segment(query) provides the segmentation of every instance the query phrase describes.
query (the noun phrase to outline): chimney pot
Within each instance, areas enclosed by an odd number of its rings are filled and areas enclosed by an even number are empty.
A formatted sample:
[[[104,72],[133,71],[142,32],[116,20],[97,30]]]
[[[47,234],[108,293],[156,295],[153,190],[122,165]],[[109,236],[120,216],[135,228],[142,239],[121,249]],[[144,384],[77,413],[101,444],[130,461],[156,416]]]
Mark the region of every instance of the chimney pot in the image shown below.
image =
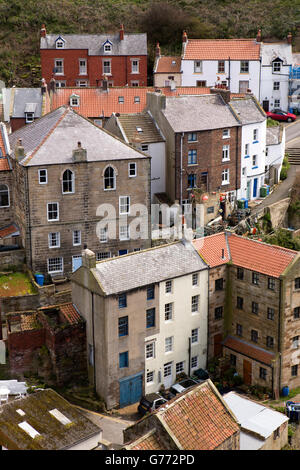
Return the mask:
[[[120,41],[123,40],[124,40],[124,26],[125,25],[121,24],[120,29]]]
[[[188,40],[187,35],[186,31],[183,31],[182,40],[182,42],[187,42],[187,38]]]
[[[160,57],[161,53],[159,42],[157,42],[156,47],[155,54],[156,52],[156,57]]]
[[[40,31],[40,37],[46,37],[46,29],[45,24],[42,24]]]
[[[107,91],[108,87],[108,80],[106,75],[103,75],[102,86],[103,90],[106,91]]]
[[[288,44],[292,44],[292,34],[293,33],[289,32],[287,38],[287,40]]]
[[[24,146],[23,148],[22,143],[22,139],[18,139],[17,146],[16,144],[15,151],[15,156],[17,161],[18,161],[22,160],[25,156]]]
[[[256,42],[261,42],[261,29],[259,29],[257,33]]]

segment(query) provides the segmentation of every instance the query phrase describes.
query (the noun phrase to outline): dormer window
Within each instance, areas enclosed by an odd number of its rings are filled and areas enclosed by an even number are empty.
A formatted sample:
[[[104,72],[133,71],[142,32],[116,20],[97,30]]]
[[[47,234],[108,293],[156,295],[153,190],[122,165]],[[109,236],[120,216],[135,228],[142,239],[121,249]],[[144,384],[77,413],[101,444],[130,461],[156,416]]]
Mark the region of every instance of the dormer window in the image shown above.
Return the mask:
[[[57,49],[61,49],[65,47],[65,41],[62,39],[64,38],[58,37],[55,42],[56,48]]]
[[[77,95],[71,95],[70,100],[70,106],[74,107],[78,107],[79,105],[79,100],[81,98]]]
[[[29,113],[25,113],[26,121],[26,123],[32,123],[34,120],[34,113],[30,112]]]
[[[281,72],[281,67],[282,63],[281,59],[278,58],[274,60],[272,64],[272,71],[273,73],[277,73]]]
[[[105,55],[106,54],[110,54],[112,51],[112,44],[108,39],[103,45]]]

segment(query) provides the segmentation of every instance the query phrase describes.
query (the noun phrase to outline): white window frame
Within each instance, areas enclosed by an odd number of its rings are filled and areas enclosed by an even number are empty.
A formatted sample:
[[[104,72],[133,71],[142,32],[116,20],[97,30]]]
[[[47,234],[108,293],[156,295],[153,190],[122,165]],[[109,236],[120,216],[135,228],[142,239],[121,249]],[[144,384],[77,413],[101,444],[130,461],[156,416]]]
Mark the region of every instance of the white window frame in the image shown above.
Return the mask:
[[[134,103],[140,103],[140,96],[135,96],[134,99]]]
[[[191,344],[198,344],[199,340],[199,328],[195,328],[191,330]]]
[[[104,58],[106,59],[103,59],[102,65],[103,69],[103,73],[104,75],[108,75],[108,76],[112,75],[111,70],[111,59],[110,59]],[[105,62],[109,63],[109,66],[104,64],[107,63]],[[109,68],[109,72],[107,71]]]
[[[130,196],[119,196],[119,215],[129,215],[130,213]]]
[[[139,81],[137,80],[132,80],[131,83],[131,87],[138,87],[139,85]]]
[[[88,80],[77,80],[76,82],[76,86],[80,88],[84,88],[88,86]]]
[[[192,286],[195,287],[199,285],[199,273],[193,273],[192,276]]]
[[[146,343],[145,346],[145,356],[146,360],[150,359],[154,359],[155,357],[155,343],[153,340],[152,342]]]
[[[149,371],[148,373],[147,371],[146,378],[146,384],[149,385],[154,383],[154,377],[155,371]],[[149,379],[150,377],[150,381]]]
[[[298,349],[299,347],[300,341],[300,337],[298,336],[296,336],[292,338],[292,349]]]
[[[194,295],[196,296],[192,296],[191,301],[191,310],[192,314],[200,313],[199,312],[199,295]]]
[[[258,130],[257,128],[253,130],[253,141],[258,141]]]
[[[133,178],[137,176],[137,166],[136,162],[132,162],[128,164],[128,174],[130,178]],[[132,169],[131,166],[134,165],[134,174],[130,174]]]
[[[202,70],[203,64],[202,60],[194,60],[194,73],[202,73]]]
[[[74,194],[75,192],[75,176],[73,171],[68,168],[66,169],[65,169],[62,175],[62,193],[63,195],[68,194]],[[70,183],[71,181],[71,186],[72,190],[70,191],[64,191],[63,189],[64,181]],[[71,172],[71,180],[64,180],[64,173],[67,171]]]
[[[0,194],[4,192],[5,193],[7,193],[8,203],[7,205],[1,205],[0,208],[5,208],[10,207],[10,193],[9,186],[6,184],[0,184],[0,188],[2,187],[6,187],[6,189],[0,189]]]
[[[81,244],[81,230],[73,230],[72,236],[73,240],[73,246],[80,246]],[[76,240],[76,236],[79,235],[77,243]]]
[[[167,294],[171,294],[173,290],[173,284],[172,280],[167,280],[165,284],[165,293]],[[169,287],[170,285],[170,289]]]
[[[29,112],[25,113],[25,118],[26,124],[29,123],[35,122],[34,121],[34,112]],[[31,118],[28,117],[31,116]]]
[[[101,227],[99,230],[99,239],[100,243],[106,243],[108,240],[108,232],[107,227]]]
[[[274,109],[280,109],[281,105],[281,100],[279,99],[275,99],[274,102]],[[277,102],[278,104],[275,103]]]
[[[188,142],[197,142],[197,132],[191,132],[189,133],[188,134]]]
[[[116,190],[116,171],[114,167],[110,165],[108,165],[105,169],[104,173],[103,174],[103,179],[104,191],[109,191]],[[113,170],[113,187],[110,187],[106,188],[105,185],[105,173],[109,167],[110,168]],[[107,177],[108,180],[108,178],[110,179],[112,177]]]
[[[230,137],[230,130],[228,129],[224,129],[223,132],[222,138],[225,139],[231,138]]]
[[[142,144],[141,147],[141,151],[146,152],[150,151],[149,150],[149,145],[147,144]]]
[[[55,69],[56,69],[60,68],[61,70],[60,72],[56,72],[55,75],[64,75],[64,59],[62,58],[55,58],[54,61],[54,65]],[[60,61],[61,61],[62,65],[59,65],[58,67],[57,62]]]
[[[222,171],[222,185],[225,185],[230,184],[230,172],[228,168],[227,168]],[[226,175],[226,180],[225,178]]]
[[[87,75],[87,59],[85,58],[81,58],[77,59],[79,60],[79,75]],[[81,62],[83,63],[84,61],[84,65],[81,64]]]
[[[257,163],[258,158],[256,157],[258,157],[256,154],[252,156],[252,167],[258,166],[257,165],[258,161]]]
[[[240,73],[250,74],[249,73],[249,61],[245,60],[241,60],[240,63]]]
[[[56,49],[64,49],[65,47],[65,41],[61,38],[57,38],[56,42],[55,40]]]
[[[274,81],[273,84],[273,90],[275,91],[279,91],[280,89],[280,81]]]
[[[107,54],[111,53],[112,51],[112,45],[110,43],[106,43],[105,45],[104,43],[104,53]]]
[[[118,96],[118,104],[124,104],[124,96]]]
[[[168,322],[173,321],[173,303],[166,303],[165,306],[165,322]],[[168,315],[168,318],[166,318],[166,315]]]
[[[166,337],[165,340],[165,353],[169,353],[173,352],[174,344],[174,337],[172,336],[168,337]]]
[[[39,180],[39,184],[43,185],[48,183],[48,180],[47,169],[40,169],[38,170]],[[42,182],[41,181],[41,172],[45,172],[46,181]]]
[[[198,368],[198,355],[194,356],[192,356],[191,359],[191,369],[195,369]],[[196,365],[193,365],[193,361],[195,363],[196,360]]]
[[[274,61],[272,64],[272,73],[276,73],[281,72],[281,68],[282,64],[280,61]]]
[[[249,143],[245,144],[245,156],[248,156],[249,154]]]
[[[48,258],[47,260],[48,272],[50,274],[60,273],[63,272],[64,268],[64,262],[63,257],[56,257],[52,258]],[[61,269],[58,269],[50,271],[50,265],[49,267],[50,261],[51,260],[61,260]]]
[[[48,247],[51,249],[56,248],[60,248],[60,232],[50,232],[48,235]],[[54,239],[52,236],[52,235],[56,235],[55,239],[56,243],[57,244],[52,244],[52,243]]]
[[[130,240],[130,229],[129,225],[119,225],[119,240],[122,241]],[[122,228],[123,229],[127,229],[126,231],[126,235],[124,235]]]
[[[79,107],[80,103],[80,97],[78,96],[71,96],[70,99],[70,106],[75,107]]]
[[[137,74],[141,73],[139,71],[139,61],[140,63],[139,59],[133,58],[129,60],[131,60],[131,74]],[[136,63],[134,66],[135,61]]]
[[[59,221],[59,203],[57,202],[51,202],[47,203],[47,220],[48,222],[52,222]],[[49,219],[49,205],[52,204],[56,204],[57,206],[57,218],[55,219]]]
[[[55,87],[58,88],[62,88],[66,87],[66,80],[58,80],[56,81],[55,82]]]
[[[102,261],[100,260],[111,258],[111,252],[109,251],[107,252],[97,252],[96,255],[96,260],[98,261]]]
[[[228,144],[224,145],[223,144],[222,155],[222,159],[223,163],[225,161],[230,161],[230,145]]]
[[[176,375],[181,373],[185,371],[185,361],[181,361],[177,363],[176,363],[175,367]]]

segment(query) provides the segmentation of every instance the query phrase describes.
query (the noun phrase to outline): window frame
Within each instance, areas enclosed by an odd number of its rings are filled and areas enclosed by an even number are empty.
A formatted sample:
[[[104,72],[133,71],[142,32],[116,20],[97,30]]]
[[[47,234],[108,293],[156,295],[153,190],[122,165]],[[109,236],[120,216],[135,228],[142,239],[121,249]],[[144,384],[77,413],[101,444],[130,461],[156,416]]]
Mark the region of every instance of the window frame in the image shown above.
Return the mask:
[[[49,232],[48,235],[48,248],[51,249],[56,248],[60,248],[60,232]],[[56,240],[57,240],[57,244],[54,245],[50,243],[51,239],[53,241],[52,235],[55,234],[57,235]]]
[[[166,303],[164,309],[164,316],[165,322],[168,322],[173,321],[173,302],[168,302],[170,303]]]
[[[128,314],[127,316],[121,317],[118,318],[118,337],[128,336],[129,334],[129,321]]]
[[[146,309],[146,329],[150,328],[154,328],[155,326],[155,308],[149,308],[151,309]]]
[[[249,64],[249,60],[241,60],[240,63],[240,73],[243,74],[241,73],[245,74],[249,74],[249,68],[250,70]]]
[[[165,337],[165,353],[169,353],[173,352],[174,346],[174,336],[169,336],[171,337]]]
[[[39,184],[41,185],[48,184],[48,174],[47,169],[39,169],[38,172]],[[41,181],[41,172],[43,172],[44,170],[45,174],[46,181],[42,182]]]
[[[145,358],[146,360],[150,359],[154,359],[155,357],[155,341],[152,341],[145,344]],[[147,355],[150,354],[152,355]]]
[[[105,169],[103,175],[103,187],[104,191],[111,191],[116,190],[116,170],[110,165],[108,165]],[[106,176],[106,172],[111,169],[114,175]],[[106,187],[106,182],[113,182],[113,187],[109,186]]]
[[[119,215],[130,215],[130,196],[119,196]],[[124,204],[124,200],[126,199],[126,201]],[[125,207],[125,211],[124,209]]]
[[[203,61],[201,60],[194,60],[194,73],[202,73],[203,67]],[[200,65],[197,65],[198,64]]]
[[[52,222],[59,221],[59,203],[57,202],[48,202],[47,205],[47,220],[48,222]],[[57,211],[57,218],[53,219],[55,218],[49,218],[49,207],[50,205],[54,205],[55,203],[57,207],[56,213]]]
[[[68,168],[66,169],[65,169],[62,175],[62,193],[63,195],[70,194],[74,194],[75,192],[75,176],[73,171]],[[71,189],[71,190],[64,191],[64,184],[70,185]],[[68,171],[71,175],[71,178],[69,179],[65,179],[65,176],[64,176]]]
[[[111,59],[103,58],[102,63],[103,75],[111,76],[112,74],[111,70],[112,70],[111,64],[112,66],[112,61]],[[109,65],[105,65],[106,61]],[[109,72],[107,71],[108,69],[109,71]]]
[[[138,74],[140,73],[139,68],[140,59],[133,58],[129,59],[131,60],[131,74]],[[137,63],[135,64],[136,70],[134,70],[134,65],[135,61]]]
[[[81,230],[77,229],[76,229],[72,231],[72,236],[73,246],[80,246],[82,242],[81,241]],[[79,242],[75,242],[76,234],[76,233],[79,234]]]
[[[59,75],[63,76],[64,74],[64,59],[62,58],[55,58],[54,61],[54,66],[56,71],[58,68],[62,71],[60,72],[55,71],[55,74],[53,75]],[[62,65],[58,66],[57,64],[58,60],[59,62],[60,60]]]
[[[85,58],[80,58],[78,59],[79,63],[79,75],[87,75],[87,59]],[[84,62],[84,69],[83,66],[81,64],[81,62]]]
[[[48,274],[52,274],[61,273],[64,271],[64,261],[63,257],[55,257],[51,258],[48,258],[47,261],[47,266]],[[50,262],[50,260],[61,260],[61,269],[56,270],[52,271],[51,272],[49,268]]]
[[[199,328],[195,328],[191,330],[191,344],[198,344],[199,342]]]
[[[0,205],[0,209],[5,208],[11,207],[10,206],[10,190],[8,185],[4,183],[5,184],[0,184]],[[2,197],[7,198],[7,204],[2,205]],[[1,189],[2,188],[7,188],[5,189]]]
[[[199,305],[200,297],[199,295],[195,295],[191,297],[191,312],[192,314],[196,314],[199,313]]]

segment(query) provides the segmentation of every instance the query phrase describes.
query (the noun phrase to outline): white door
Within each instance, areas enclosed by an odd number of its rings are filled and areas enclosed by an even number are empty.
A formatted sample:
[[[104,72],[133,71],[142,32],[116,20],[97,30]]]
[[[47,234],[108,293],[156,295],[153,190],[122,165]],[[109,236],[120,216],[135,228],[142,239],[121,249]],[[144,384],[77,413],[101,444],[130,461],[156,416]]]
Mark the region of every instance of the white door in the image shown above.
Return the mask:
[[[168,389],[172,386],[173,382],[172,377],[172,362],[170,362],[165,364],[164,365],[164,385],[166,389]]]

